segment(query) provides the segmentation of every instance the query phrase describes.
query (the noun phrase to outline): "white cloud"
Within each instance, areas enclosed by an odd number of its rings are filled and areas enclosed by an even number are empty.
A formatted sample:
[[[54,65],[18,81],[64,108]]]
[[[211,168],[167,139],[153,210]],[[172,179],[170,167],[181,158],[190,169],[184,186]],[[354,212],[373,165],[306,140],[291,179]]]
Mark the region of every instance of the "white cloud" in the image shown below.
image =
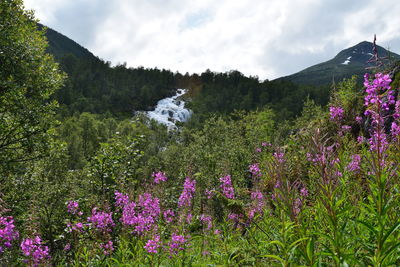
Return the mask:
[[[395,52],[400,52],[400,24],[396,23],[400,12],[400,2],[396,0],[381,0],[378,5],[376,1],[366,0],[321,0],[222,0],[218,1],[204,0],[185,1],[179,0],[26,0],[26,6],[37,10],[37,15],[43,22],[85,46],[95,54],[104,59],[117,63],[127,62],[127,66],[139,66],[165,68],[182,72],[201,72],[208,68],[214,71],[224,71],[236,69],[248,75],[257,75],[261,78],[271,79],[298,71],[313,64],[328,60],[341,50],[364,40],[372,40],[374,32],[378,34],[378,43],[385,47],[389,47]]]

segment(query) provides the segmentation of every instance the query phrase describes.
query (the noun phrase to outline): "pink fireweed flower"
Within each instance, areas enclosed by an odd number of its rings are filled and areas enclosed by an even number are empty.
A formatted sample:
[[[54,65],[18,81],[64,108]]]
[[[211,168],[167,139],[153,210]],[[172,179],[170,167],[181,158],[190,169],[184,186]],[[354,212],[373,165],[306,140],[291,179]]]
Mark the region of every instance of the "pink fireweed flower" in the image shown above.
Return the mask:
[[[382,154],[388,148],[388,144],[385,132],[384,132],[382,128],[380,131],[375,131],[369,140],[370,150],[373,151],[377,151]]]
[[[341,128],[343,132],[349,132],[351,130],[351,126],[347,125],[343,125]]]
[[[74,201],[73,202],[72,200],[67,203],[67,209],[68,213],[70,213],[74,215],[78,213],[79,209],[79,206],[78,202]]]
[[[282,152],[275,152],[273,155],[273,156],[277,161],[277,162],[282,164],[283,163],[285,162],[284,155],[284,153]]]
[[[397,140],[397,137],[400,136],[400,126],[394,122],[392,122],[391,127],[391,136]]]
[[[110,255],[114,250],[113,242],[111,240],[106,243],[102,243],[100,244],[100,248],[104,249],[103,250],[103,254],[106,255]]]
[[[262,152],[262,149],[260,148],[256,148],[255,151],[256,152],[258,153]]]
[[[262,193],[259,191],[253,191],[255,192],[251,192],[251,198],[253,202],[251,208],[249,212],[249,218],[252,219],[254,218],[257,213],[261,214],[263,213],[263,209],[265,205],[264,197]]]
[[[141,234],[156,228],[156,223],[161,212],[160,205],[160,200],[148,193],[143,193],[145,194],[140,195],[137,203],[133,202],[130,202],[123,207],[121,221],[124,226],[129,226],[134,228],[134,233]]]
[[[158,248],[160,248],[161,247],[160,242],[160,236],[158,235],[154,235],[152,239],[149,239],[144,247],[148,253],[152,253],[154,254],[158,253]]]
[[[112,229],[115,225],[112,218],[112,212],[108,213],[96,210],[98,209],[93,207],[91,216],[87,218],[88,222],[92,223],[93,227],[105,232],[110,232],[113,230]]]
[[[262,175],[261,171],[259,167],[259,164],[257,163],[253,163],[255,164],[251,164],[249,167],[249,170],[251,174],[255,177],[258,177]]]
[[[163,182],[167,181],[167,177],[166,177],[165,173],[158,171],[160,172],[153,172],[152,176],[154,180],[155,185],[156,184],[160,184],[158,183]]]
[[[188,177],[185,179],[183,192],[181,194],[179,198],[178,205],[180,207],[190,207],[191,205],[192,198],[194,197],[196,182],[196,180],[192,180]]]
[[[352,161],[348,164],[347,169],[352,172],[357,173],[360,171],[360,166],[361,156],[358,154],[356,154],[351,156]]]
[[[33,262],[33,266],[37,266],[42,263],[45,259],[49,258],[49,248],[46,246],[42,245],[41,237],[37,236],[36,237],[32,239],[28,238],[23,240],[21,244],[21,249],[24,255],[24,256],[29,257],[32,262]]]
[[[301,208],[303,204],[302,200],[300,198],[296,198],[293,204],[292,210],[294,215],[296,216],[300,213],[301,209]]]
[[[400,118],[400,100],[397,100],[395,104],[395,111],[393,115],[393,118],[396,119]]]
[[[211,190],[205,189],[205,194],[207,198],[207,199],[211,199],[215,194],[215,190],[213,189]]]
[[[71,250],[71,244],[69,243],[67,243],[64,247],[63,251],[67,252]]]
[[[219,179],[221,183],[220,187],[222,190],[222,194],[229,199],[233,199],[235,198],[234,193],[234,189],[232,185],[231,178],[231,176],[229,175],[222,177]]]
[[[366,93],[365,100],[365,106],[369,107],[371,105],[379,105],[385,110],[389,110],[389,104],[395,104],[394,93],[391,89],[390,84],[391,80],[389,75],[385,75],[381,73],[376,73],[374,81],[370,82],[368,73],[364,75],[364,84]],[[367,115],[371,113],[371,109],[367,109],[365,113]],[[387,101],[383,101],[383,96],[385,93]]]
[[[3,253],[6,248],[11,248],[12,244],[14,240],[18,239],[19,235],[19,234],[15,229],[14,221],[13,217],[9,216],[7,217],[0,217],[0,256],[2,252]]]
[[[83,227],[84,227],[83,223],[79,222],[74,224],[72,224],[68,222],[67,225],[67,231],[69,232],[78,231],[76,232],[81,232],[83,231]]]
[[[193,214],[190,212],[188,212],[186,216],[186,222],[187,224],[191,224],[193,218]]]
[[[333,121],[341,121],[343,119],[344,115],[344,109],[342,107],[338,107],[332,106],[329,108],[330,112],[330,119]]]
[[[115,206],[118,207],[122,207],[128,204],[129,202],[129,196],[120,192],[116,190],[114,194],[115,196]]]
[[[357,138],[357,142],[360,144],[364,143],[365,142],[365,138],[362,136],[358,136]]]
[[[308,197],[308,191],[306,187],[302,187],[300,190],[300,195],[303,197]]]
[[[186,245],[188,241],[185,237],[184,235],[178,235],[174,233],[171,236],[171,240],[168,244],[169,250],[171,255],[177,255],[179,252],[180,251],[184,250]]]
[[[230,213],[229,215],[228,213],[228,219],[234,222],[234,223],[238,223],[241,218],[243,218],[243,214]]]
[[[167,211],[166,209],[163,213],[164,220],[168,223],[171,223],[173,221],[175,214],[173,210],[169,209]]]
[[[212,217],[208,215],[203,214],[201,215],[200,216],[200,222],[202,222],[202,224],[207,226],[206,230],[211,230],[212,226]]]

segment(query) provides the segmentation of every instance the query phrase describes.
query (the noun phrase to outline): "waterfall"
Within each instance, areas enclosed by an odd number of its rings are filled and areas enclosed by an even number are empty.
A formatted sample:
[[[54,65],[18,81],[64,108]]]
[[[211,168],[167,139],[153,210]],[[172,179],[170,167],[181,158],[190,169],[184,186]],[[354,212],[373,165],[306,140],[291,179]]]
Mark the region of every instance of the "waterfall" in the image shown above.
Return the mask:
[[[176,121],[182,122],[186,122],[192,115],[192,111],[186,108],[185,107],[185,103],[180,97],[186,93],[187,93],[187,89],[177,89],[176,93],[174,96],[166,98],[159,100],[154,110],[146,113],[149,118],[167,126],[169,130],[176,129]]]

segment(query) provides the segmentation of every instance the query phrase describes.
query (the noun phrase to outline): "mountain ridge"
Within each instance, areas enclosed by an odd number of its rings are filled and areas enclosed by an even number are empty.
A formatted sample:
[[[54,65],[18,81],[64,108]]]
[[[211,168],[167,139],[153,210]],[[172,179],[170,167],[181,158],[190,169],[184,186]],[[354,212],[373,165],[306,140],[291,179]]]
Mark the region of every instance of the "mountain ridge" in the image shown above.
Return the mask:
[[[86,48],[81,45],[70,38],[55,30],[42,24],[38,23],[38,28],[41,30],[46,27],[45,35],[47,40],[49,44],[47,51],[51,54],[58,60],[67,55],[71,54],[79,59],[85,59],[94,60],[99,59],[95,55]]]
[[[283,79],[292,81],[292,82],[301,84],[318,85],[330,84],[333,80],[341,81],[344,78],[349,78],[354,75],[362,75],[366,72],[368,72],[365,68],[373,66],[372,63],[367,63],[373,55],[373,43],[367,41],[363,41],[353,46],[342,50],[333,58],[306,68],[296,73],[286,76],[278,78],[277,80]],[[395,60],[400,59],[400,55],[389,51],[382,47],[377,45],[378,54],[381,58],[390,55]]]

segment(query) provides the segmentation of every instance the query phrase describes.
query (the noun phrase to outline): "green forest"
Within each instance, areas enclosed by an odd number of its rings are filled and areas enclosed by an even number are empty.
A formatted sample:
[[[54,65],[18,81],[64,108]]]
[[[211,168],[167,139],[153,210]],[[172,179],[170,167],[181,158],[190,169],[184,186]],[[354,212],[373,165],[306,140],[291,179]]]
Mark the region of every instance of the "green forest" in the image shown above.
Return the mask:
[[[298,84],[286,79],[264,80],[235,71],[221,73],[208,70],[198,74],[183,74],[164,69],[132,68],[122,64],[114,66],[67,41],[61,48],[62,38],[39,23],[33,12],[25,9],[22,0],[5,0],[0,2],[0,265],[5,266],[400,266],[399,162],[400,156],[400,61],[380,64],[362,77],[356,76],[324,85]],[[183,96],[193,114],[189,121],[172,130],[136,111],[151,111],[159,100],[174,94],[178,88],[186,88],[189,92]]]

